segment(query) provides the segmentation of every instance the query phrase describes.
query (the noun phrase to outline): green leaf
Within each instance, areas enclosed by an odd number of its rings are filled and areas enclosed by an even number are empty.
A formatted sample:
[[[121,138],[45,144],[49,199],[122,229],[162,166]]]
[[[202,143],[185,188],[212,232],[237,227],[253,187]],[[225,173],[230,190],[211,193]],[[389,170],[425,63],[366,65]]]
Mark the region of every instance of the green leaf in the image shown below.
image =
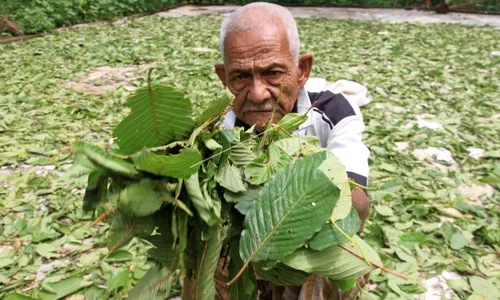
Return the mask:
[[[450,244],[451,248],[455,250],[459,250],[463,248],[468,245],[469,242],[464,236],[461,232],[455,232],[452,236],[450,242]]]
[[[355,286],[357,279],[353,279],[349,280],[333,280],[332,283],[341,290],[346,291],[351,289]]]
[[[144,148],[148,148],[167,144],[175,138],[182,138],[188,136],[194,125],[194,121],[191,116],[192,115],[191,102],[185,98],[183,94],[170,87],[159,85],[150,85],[147,87],[138,89],[128,100],[128,105],[131,107],[132,111],[127,117],[120,122],[113,132],[113,136],[117,138],[117,142],[122,152],[130,154],[140,151]]]
[[[321,151],[321,147],[315,145],[319,143],[319,138],[312,136],[305,135],[307,136],[295,136],[281,139],[277,141],[273,142],[273,145],[277,147],[284,152],[290,156],[295,156],[303,153],[308,148],[312,146],[316,147],[318,151],[317,152]]]
[[[173,201],[173,197],[160,182],[146,178],[138,182],[130,184],[123,189],[120,193],[118,207],[122,210],[138,217],[142,217],[150,215],[159,210],[164,203],[170,203]]]
[[[250,265],[242,274],[235,283],[229,286],[229,293],[232,299],[250,300],[255,298],[257,291],[257,285],[252,265]],[[228,268],[229,274],[229,278],[234,278],[238,272],[243,266],[244,264],[239,254],[238,242],[236,239],[235,242],[231,244],[231,250],[230,254],[231,260]]]
[[[216,98],[216,99],[211,101],[208,105],[208,106],[201,114],[198,118],[196,124],[200,125],[222,114],[228,106],[229,105],[232,98],[232,97],[231,93],[226,92],[221,95],[221,96]]]
[[[154,154],[150,150],[146,149],[132,156],[132,158],[134,165],[137,169],[158,175],[176,178],[180,178],[185,179],[197,172],[201,164],[201,155],[198,150],[191,148],[186,148],[181,150],[179,154],[175,155],[169,155],[167,156]]]
[[[231,149],[229,154],[229,158],[236,166],[240,167],[244,167],[250,164],[257,157],[254,150],[257,145],[257,141],[254,139],[247,140],[240,142],[240,141],[232,143]]]
[[[301,270],[308,273],[313,273],[330,278],[332,280],[352,280],[367,273],[373,269],[372,266],[368,265],[363,258],[359,258],[347,251],[336,245],[320,251],[316,251],[305,248],[300,248],[285,259],[283,263],[295,269]],[[359,245],[370,261],[381,264],[380,259],[376,251],[360,238],[357,236],[352,237]],[[361,255],[361,251],[357,247],[353,247],[348,244],[344,244],[343,246]]]
[[[374,208],[377,213],[383,216],[389,217],[387,216],[392,216],[394,215],[393,211],[389,206],[385,205],[375,205],[375,207]]]
[[[252,263],[256,273],[259,277],[266,281],[268,281],[277,286],[299,286],[304,284],[309,275],[302,271],[294,269],[284,264],[280,263],[270,269],[264,267],[266,263],[262,262],[257,263]]]
[[[308,119],[307,115],[295,113],[290,113],[288,114],[287,114],[279,121],[277,125],[287,132],[291,134],[293,132],[298,129],[298,127],[302,124]],[[277,132],[279,136],[287,138],[289,136],[285,133],[280,130]]]
[[[476,276],[472,276],[469,278],[469,282],[472,289],[475,293],[483,295],[487,299],[495,299],[496,296],[500,295],[500,292],[490,280],[486,279]]]
[[[106,260],[108,261],[117,262],[129,261],[132,260],[133,256],[129,251],[125,250],[119,250],[117,251],[112,253],[108,256]]]
[[[220,211],[221,209],[220,204],[213,200],[207,193],[203,194],[199,181],[198,172],[194,174],[186,180],[184,182],[185,187],[191,201],[195,207],[201,219],[204,221],[210,226],[214,225],[220,222]]]
[[[215,179],[221,186],[230,191],[236,193],[246,191],[246,188],[242,180],[241,176],[240,169],[233,165],[227,164],[224,167],[220,168],[216,174]]]
[[[105,201],[107,197],[108,180],[108,176],[106,172],[102,168],[98,168],[97,170],[89,174],[88,181],[83,201],[83,207],[84,211],[89,212],[95,210],[99,202]]]
[[[111,276],[108,281],[107,286],[108,284],[108,290],[112,292],[113,291],[117,290],[127,284],[129,273],[129,269],[127,268],[120,268],[122,269],[117,269]]]
[[[323,226],[320,231],[313,236],[308,242],[309,247],[313,250],[322,250],[331,246],[340,244],[348,242],[344,235],[337,230],[329,223]],[[336,224],[337,226],[350,236],[354,236],[360,228],[361,222],[358,214],[354,208],[351,208],[351,211],[348,216],[343,219],[337,221]]]
[[[15,294],[11,294],[5,297],[4,300],[36,300],[35,298],[29,297],[29,296],[17,293],[13,293]]]
[[[48,293],[44,291],[39,291],[38,297],[42,300],[51,300],[60,299],[72,294],[88,286],[92,285],[92,282],[86,280],[80,277],[69,277],[71,278],[64,279],[58,282],[54,283],[47,283],[48,288],[49,288],[56,293]]]
[[[281,260],[301,246],[317,232],[329,218],[332,210],[339,196],[339,190],[328,178],[325,174],[317,169],[326,160],[326,152],[320,152],[310,156],[299,159],[278,172],[263,188],[261,196],[254,204],[245,218],[244,227],[240,241],[240,254],[245,262],[267,260],[274,261]]]
[[[60,255],[55,252],[60,248],[52,244],[44,243],[42,243],[35,246],[35,251],[40,255],[45,258],[50,259],[50,258],[59,257],[59,256]]]
[[[198,258],[196,275],[197,273],[196,283],[193,291],[196,299],[202,299],[211,300],[215,298],[215,272],[217,268],[223,243],[225,236],[225,231],[214,226],[209,228],[208,236],[211,237],[206,241],[202,241],[203,245],[203,249],[200,256]]]
[[[127,299],[134,300],[157,300],[164,299],[168,298],[171,293],[172,284],[176,277],[174,273],[168,268],[162,268],[157,265],[148,270],[148,271],[136,284],[129,293]]]
[[[172,222],[174,211],[171,209],[164,209],[155,216],[157,220],[156,223],[159,225],[158,234],[152,235],[145,239],[154,245],[154,247],[148,250],[148,256],[153,259],[160,262],[163,267],[172,268],[179,263],[179,250],[175,242],[174,231],[177,233],[177,225],[174,229]]]
[[[340,190],[340,196],[332,212],[332,219],[334,222],[338,220],[343,219],[350,213],[352,205],[351,192],[346,170],[344,166],[337,157],[328,151],[327,159],[323,162],[319,168],[319,170],[323,171],[330,179]]]
[[[113,156],[104,150],[97,146],[78,141],[73,144],[73,147],[77,153],[85,154],[88,158],[97,164],[109,170],[126,176],[133,177],[139,173],[132,164],[122,159]]]
[[[113,219],[108,233],[107,245],[110,252],[113,252],[123,245],[129,242],[135,236],[143,238],[147,237],[153,232],[155,225],[154,219],[150,217],[142,217],[142,218],[131,216],[120,211],[118,211],[113,215]]]
[[[85,155],[80,153],[76,155],[75,159],[72,165],[68,170],[63,176],[64,179],[69,178],[73,178],[82,176],[87,175],[97,170],[99,168]]]
[[[276,173],[280,169],[286,166],[290,162],[290,158],[285,152],[281,151],[278,147],[273,144],[271,144],[266,154],[262,154],[258,156],[255,160],[246,167],[244,171],[246,180],[250,183],[254,185],[259,185],[264,183],[268,181],[270,177]]]
[[[255,201],[260,197],[260,192],[262,187],[258,186],[250,185],[247,187],[247,191],[238,193],[234,193],[228,190],[224,191],[224,197],[228,203],[236,203],[235,207],[241,214],[246,215]]]

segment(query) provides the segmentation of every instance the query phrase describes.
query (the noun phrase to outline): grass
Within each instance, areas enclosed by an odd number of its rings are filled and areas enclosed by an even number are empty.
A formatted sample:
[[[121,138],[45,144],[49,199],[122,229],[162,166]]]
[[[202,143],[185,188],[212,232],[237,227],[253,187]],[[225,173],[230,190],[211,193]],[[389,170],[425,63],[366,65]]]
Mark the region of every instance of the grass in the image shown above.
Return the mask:
[[[363,238],[376,247],[388,267],[411,278],[407,283],[391,275],[373,272],[371,277],[377,289],[362,296],[368,299],[409,299],[426,290],[425,280],[446,271],[458,274],[445,273],[455,298],[468,299],[495,298],[500,288],[500,223],[500,143],[500,56],[493,55],[500,50],[500,31],[487,27],[470,27],[455,25],[421,25],[303,19],[298,22],[304,52],[312,52],[316,58],[313,75],[331,80],[350,79],[366,85],[374,101],[362,109],[366,126],[365,140],[371,151],[370,184],[380,188],[370,193],[372,211]],[[61,176],[72,162],[71,143],[77,139],[103,144],[110,138],[110,130],[129,112],[124,103],[131,87],[145,85],[146,70],[140,70],[129,83],[101,95],[75,92],[68,83],[77,81],[98,67],[107,66],[115,67],[155,63],[163,68],[154,73],[154,79],[185,91],[201,107],[222,88],[213,70],[213,64],[221,59],[217,51],[219,18],[168,18],[153,16],[118,24],[58,33],[22,43],[0,46],[0,234],[0,296],[24,294],[37,299],[59,299],[72,295],[85,295],[87,299],[123,299],[131,287],[149,268],[143,242],[134,240],[122,250],[107,256],[106,239],[107,223],[92,224],[94,217],[81,210],[84,180],[65,179]],[[417,157],[419,151],[431,147],[448,150],[454,160],[447,163],[433,158],[422,160]],[[475,198],[465,192],[472,186],[481,187],[487,191]],[[485,151],[479,160],[468,155],[471,146]],[[443,127],[432,129],[415,124],[419,118]],[[115,82],[122,82],[124,78],[110,78]]]

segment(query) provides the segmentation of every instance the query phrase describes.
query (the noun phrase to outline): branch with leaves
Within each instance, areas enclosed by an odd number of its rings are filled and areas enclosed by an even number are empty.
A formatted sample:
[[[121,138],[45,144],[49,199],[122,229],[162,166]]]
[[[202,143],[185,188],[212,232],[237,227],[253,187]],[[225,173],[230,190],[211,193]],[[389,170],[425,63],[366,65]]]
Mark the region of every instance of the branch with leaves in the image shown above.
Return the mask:
[[[377,252],[355,234],[360,226],[360,218],[351,206],[351,187],[344,167],[332,153],[321,148],[317,137],[293,135],[308,116],[290,113],[276,124],[269,124],[263,132],[237,127],[228,130],[223,127],[223,116],[231,98],[225,96],[218,98],[200,114],[193,116],[192,103],[180,93],[169,87],[152,84],[149,78],[147,87],[138,90],[127,100],[132,111],[114,130],[115,143],[106,150],[83,142],[74,142],[76,158],[70,174],[89,177],[84,200],[84,209],[98,213],[97,222],[110,222],[107,245],[112,253],[135,237],[146,240],[153,245],[147,254],[158,263],[139,282],[129,295],[135,299],[154,299],[168,295],[172,281],[187,277],[194,283],[192,294],[195,299],[213,299],[215,295],[215,273],[221,259],[227,259],[223,249],[230,249],[228,289],[233,299],[252,299],[256,293],[255,274],[277,285],[300,285],[312,274],[323,276],[344,286],[354,286],[355,279],[369,272],[375,267],[384,270]]]

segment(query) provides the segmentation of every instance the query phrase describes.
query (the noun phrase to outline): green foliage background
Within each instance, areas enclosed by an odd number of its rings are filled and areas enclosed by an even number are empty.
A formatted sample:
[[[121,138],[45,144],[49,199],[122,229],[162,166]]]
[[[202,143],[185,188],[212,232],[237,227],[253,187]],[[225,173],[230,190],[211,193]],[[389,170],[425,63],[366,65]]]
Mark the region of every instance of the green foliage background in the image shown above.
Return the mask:
[[[216,0],[185,1],[171,0],[21,0],[9,1],[0,1],[0,15],[7,15],[12,19],[27,33],[34,33],[43,32],[58,27],[91,22],[99,20],[108,20],[133,14],[151,12],[168,8],[177,5],[190,3],[197,4],[245,4],[255,1],[239,0],[220,1]],[[378,7],[409,7],[422,4],[423,0],[286,0],[284,1],[267,1],[285,5],[343,6]],[[493,0],[479,1],[473,0],[478,3],[473,6],[462,10],[467,11],[500,12],[500,2]],[[453,0],[451,4],[463,3],[467,0]],[[441,0],[432,0],[433,6],[444,1]]]

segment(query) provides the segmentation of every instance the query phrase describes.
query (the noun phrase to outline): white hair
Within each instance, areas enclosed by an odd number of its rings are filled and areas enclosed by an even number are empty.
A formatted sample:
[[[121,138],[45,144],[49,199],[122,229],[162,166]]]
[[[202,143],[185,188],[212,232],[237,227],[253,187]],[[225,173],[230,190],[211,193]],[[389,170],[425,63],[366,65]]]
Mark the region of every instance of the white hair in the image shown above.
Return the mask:
[[[237,32],[261,28],[266,25],[273,24],[278,24],[282,25],[286,33],[289,49],[295,62],[298,64],[300,47],[300,42],[296,23],[290,11],[282,6],[270,3],[260,2],[255,2],[239,8],[226,17],[222,24],[220,32],[220,49],[222,57],[224,58],[224,44],[227,34],[231,32]]]

